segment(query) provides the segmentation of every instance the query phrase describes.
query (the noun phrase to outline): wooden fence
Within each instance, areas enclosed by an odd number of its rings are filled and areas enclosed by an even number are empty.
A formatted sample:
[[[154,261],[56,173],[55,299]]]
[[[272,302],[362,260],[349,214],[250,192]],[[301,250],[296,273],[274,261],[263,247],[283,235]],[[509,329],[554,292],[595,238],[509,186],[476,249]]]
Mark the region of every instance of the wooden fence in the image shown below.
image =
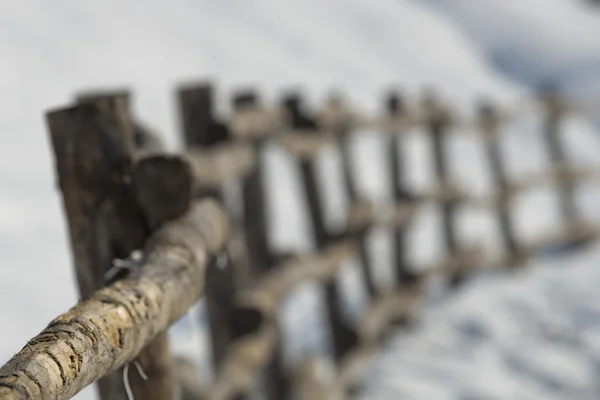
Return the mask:
[[[458,288],[467,276],[489,267],[524,267],[528,259],[553,246],[586,244],[597,238],[598,228],[585,221],[574,200],[577,182],[600,176],[595,169],[574,167],[565,155],[560,126],[568,107],[554,91],[543,92],[540,103],[545,109],[545,139],[552,164],[546,172],[510,181],[499,141],[502,123],[508,119],[490,104],[481,105],[476,122],[466,124],[430,93],[414,108],[395,93],[387,97],[383,114],[369,119],[350,110],[340,98],[333,98],[314,115],[306,111],[299,94],[291,93],[275,107],[264,106],[254,91],[236,93],[231,114],[222,121],[215,112],[212,85],[204,83],[177,90],[185,152],[175,155],[164,153],[160,140],[132,117],[128,92],[84,93],[77,96],[72,106],[48,112],[47,120],[55,155],[57,175],[68,225],[81,302],[55,320],[0,369],[0,399],[67,399],[97,380],[101,399],[242,399],[259,392],[267,399],[342,399],[350,396],[389,329],[401,329],[418,310],[428,279],[435,274],[447,278],[450,289]],[[310,254],[280,255],[268,246],[264,154],[267,142],[284,147],[297,162],[317,251]],[[316,359],[307,359],[291,371],[282,359],[284,338],[277,319],[280,303],[299,286],[310,281],[322,287],[336,375],[329,380],[315,372]],[[210,385],[201,385],[189,363],[171,357],[166,329],[202,296],[206,302],[215,375]],[[393,203],[378,207],[358,193],[349,144],[351,135],[367,129],[385,135]],[[528,243],[516,236],[511,200],[520,193],[538,185],[554,185],[559,196],[564,229]],[[494,195],[484,197],[468,194],[450,174],[448,138],[467,127],[480,136],[496,188]],[[345,229],[334,233],[326,226],[315,160],[321,149],[336,145],[341,154],[343,185],[350,204]],[[417,273],[408,262],[407,236],[420,206],[438,203],[443,216],[442,236],[447,256]],[[403,132],[418,126],[430,136],[438,189],[425,193],[414,193],[406,183],[406,169],[400,151],[405,144]],[[457,212],[465,205],[487,208],[496,213],[505,251],[502,255],[492,255],[481,246],[462,247],[457,237]],[[365,239],[372,228],[382,225],[393,230],[394,289],[385,291],[377,286]],[[349,321],[341,311],[338,274],[348,260],[357,259],[370,305],[357,321]],[[228,200],[223,185],[232,183],[241,187],[241,205]]]

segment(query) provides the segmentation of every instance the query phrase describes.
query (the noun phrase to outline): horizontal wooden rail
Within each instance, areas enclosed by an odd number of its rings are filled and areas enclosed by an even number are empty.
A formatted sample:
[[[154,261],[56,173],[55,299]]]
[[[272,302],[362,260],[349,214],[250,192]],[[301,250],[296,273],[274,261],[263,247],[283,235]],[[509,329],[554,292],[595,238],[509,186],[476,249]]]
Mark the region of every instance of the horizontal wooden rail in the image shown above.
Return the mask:
[[[69,399],[95,380],[133,360],[141,350],[185,313],[188,308],[202,295],[204,288],[204,272],[208,260],[223,247],[228,237],[229,225],[227,216],[215,201],[206,200],[196,204],[181,218],[166,224],[152,235],[145,247],[143,257],[139,264],[133,268],[128,277],[98,291],[90,298],[80,301],[73,309],[57,318],[0,369],[0,398],[8,400],[43,399]]]
[[[252,387],[254,378],[261,368],[266,365],[279,337],[274,321],[280,303],[291,293],[303,283],[325,281],[333,278],[345,260],[355,257],[355,244],[353,240],[343,240],[326,248],[317,255],[305,255],[291,260],[276,268],[253,288],[240,293],[237,303],[242,308],[255,310],[261,314],[262,325],[253,333],[242,337],[232,344],[216,380],[206,394],[207,399],[214,400],[234,398],[238,394],[247,393]]]
[[[503,267],[505,262],[511,259],[511,255],[503,255],[499,257],[485,257],[481,247],[474,246],[424,268],[418,280],[398,293],[390,293],[379,296],[366,311],[356,324],[359,337],[359,345],[346,355],[335,375],[330,379],[325,381],[320,377],[297,373],[296,375],[304,375],[297,388],[298,392],[306,394],[301,400],[307,400],[315,396],[325,399],[345,399],[349,389],[359,381],[370,364],[376,356],[381,336],[394,322],[409,317],[415,313],[424,293],[424,286],[429,278],[436,275],[453,276],[457,269],[466,270],[471,273],[479,268]],[[528,257],[533,256],[542,249],[569,243],[575,240],[596,240],[599,235],[598,229],[589,224],[581,222],[575,222],[567,229],[557,234],[542,237],[525,246]],[[306,360],[300,367],[316,362],[314,360]]]

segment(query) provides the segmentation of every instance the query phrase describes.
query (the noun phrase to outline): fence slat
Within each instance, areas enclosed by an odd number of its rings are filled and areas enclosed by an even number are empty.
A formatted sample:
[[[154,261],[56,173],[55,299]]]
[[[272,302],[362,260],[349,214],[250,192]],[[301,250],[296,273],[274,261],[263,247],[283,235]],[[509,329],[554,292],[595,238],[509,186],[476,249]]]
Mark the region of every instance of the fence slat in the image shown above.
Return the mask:
[[[80,100],[77,106],[48,113],[47,117],[55,153],[58,176],[68,223],[81,298],[88,297],[107,282],[106,275],[114,259],[126,259],[134,251],[141,247],[149,232],[147,223],[137,203],[132,184],[132,175],[134,152],[133,128],[128,106],[126,93],[108,94],[95,98],[92,94]],[[132,392],[142,397],[149,387],[155,393],[173,396],[173,384],[169,367],[170,357],[166,336],[160,336],[142,356],[140,364],[154,375],[152,381],[145,382],[130,373]],[[127,399],[121,370],[98,381],[101,399]]]
[[[351,205],[361,201],[358,191],[355,177],[352,171],[354,164],[351,146],[352,132],[350,129],[350,121],[345,121],[341,120],[335,130],[338,136],[340,152],[342,160],[342,167],[343,181],[347,196]],[[358,245],[359,255],[359,261],[366,290],[368,297],[372,297],[376,294],[377,290],[373,274],[373,266],[368,251],[367,241],[368,229],[359,232],[359,241]],[[333,102],[342,101],[339,99],[332,99]]]
[[[450,186],[450,174],[448,158],[448,143],[450,123],[450,117],[438,99],[432,94],[428,94],[425,99],[424,103],[428,117],[427,122],[428,127],[432,140],[432,146],[434,162],[434,167],[438,182],[441,187],[445,187]],[[441,202],[443,233],[444,242],[448,253],[453,254],[459,250],[459,244],[457,238],[456,219],[457,201],[453,199],[448,199]],[[458,274],[450,279],[451,286],[457,286],[463,279],[462,274]]]
[[[242,187],[244,207],[244,228],[252,273],[254,281],[259,279],[275,267],[274,257],[268,243],[268,220],[266,198],[264,152],[267,134],[262,133],[253,135],[251,142],[255,149],[256,153],[254,168],[242,182]],[[270,400],[275,400],[287,397],[287,392],[289,388],[288,378],[284,365],[282,340],[278,340],[270,355],[270,361],[263,372],[262,383],[266,398]],[[233,105],[235,112],[242,113],[259,109],[260,105],[258,95],[252,90],[238,92],[233,99]],[[275,314],[269,323],[274,331],[280,330],[278,318]]]
[[[412,200],[409,195],[404,181],[405,173],[405,167],[399,153],[401,151],[402,140],[401,136],[403,131],[392,130],[388,135],[388,162],[391,180],[390,185],[392,193],[392,198],[395,204],[407,203]],[[393,230],[393,260],[392,264],[395,268],[397,285],[402,286],[411,283],[415,278],[415,274],[410,272],[408,268],[406,256],[406,237],[408,228],[407,224],[398,224]],[[388,97],[386,104],[386,112],[392,120],[404,117],[406,112],[402,97],[394,93]]]
[[[332,235],[329,234],[325,225],[325,219],[321,201],[322,198],[318,184],[315,159],[304,157],[298,160],[305,197],[311,221],[312,235],[317,249],[323,251],[330,241]],[[324,282],[325,301],[334,357],[338,362],[355,342],[356,336],[344,321],[340,305],[340,296],[338,284],[335,276]],[[310,132],[316,132],[317,124],[314,119],[307,115],[302,108],[301,97],[297,94],[290,94],[284,101],[284,105],[289,115],[292,128],[311,134]]]
[[[202,295],[204,288],[204,276],[207,260],[224,246],[229,232],[227,216],[218,204],[209,199],[196,204],[181,218],[164,225],[147,241],[139,267],[134,269],[129,276],[95,292],[88,299],[80,301],[73,309],[57,318],[0,369],[0,398],[9,400],[42,399],[69,399],[95,380],[135,359],[139,352],[186,312],[189,307]]]
[[[230,136],[226,127],[218,122],[214,112],[213,86],[207,82],[186,85],[178,90],[178,96],[181,120],[182,134],[186,148],[186,153],[179,161],[185,165],[190,177],[190,189],[185,191],[190,193],[191,197],[201,198],[210,195],[224,205],[222,187],[228,179],[235,177],[237,164],[233,159],[239,159],[235,149],[225,147]],[[215,373],[219,369],[232,338],[231,316],[233,299],[236,291],[233,265],[227,251],[208,261],[205,277],[207,285],[205,293],[205,302],[210,334],[212,363]],[[183,177],[187,175],[183,171],[179,176]]]
[[[523,263],[522,251],[515,235],[514,222],[510,210],[513,190],[512,190],[507,177],[505,165],[501,150],[500,135],[500,116],[491,104],[487,103],[480,104],[479,115],[479,120],[490,170],[499,198],[497,205],[498,221],[504,246],[506,250],[510,255],[510,265],[517,265]]]
[[[546,148],[550,159],[551,165],[567,165],[568,160],[565,151],[560,132],[566,109],[565,105],[558,90],[552,87],[548,87],[543,90],[542,95],[542,103],[545,109],[544,131]],[[571,180],[561,180],[557,179],[555,183],[558,189],[561,214],[564,223],[567,224],[579,218],[575,196],[575,182]]]

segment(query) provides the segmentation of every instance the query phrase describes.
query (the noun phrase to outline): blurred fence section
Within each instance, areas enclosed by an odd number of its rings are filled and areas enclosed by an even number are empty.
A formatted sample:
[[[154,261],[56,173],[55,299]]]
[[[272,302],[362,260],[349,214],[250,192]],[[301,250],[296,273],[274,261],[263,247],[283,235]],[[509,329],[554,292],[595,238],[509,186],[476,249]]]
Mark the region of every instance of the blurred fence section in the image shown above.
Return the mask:
[[[133,118],[127,91],[81,93],[72,106],[48,112],[47,118],[82,301],[55,320],[0,369],[0,399],[67,399],[97,380],[101,399],[242,399],[260,393],[267,399],[342,399],[350,396],[389,330],[403,328],[418,311],[430,276],[444,276],[451,290],[459,288],[466,278],[487,267],[522,268],[534,256],[553,248],[575,249],[598,238],[598,227],[585,220],[574,199],[579,181],[599,179],[600,170],[575,166],[565,155],[561,124],[570,106],[556,93],[547,89],[535,103],[544,109],[543,137],[551,164],[547,170],[510,180],[501,142],[502,125],[515,116],[490,104],[479,104],[475,119],[467,121],[431,93],[410,104],[396,92],[385,98],[380,115],[368,116],[351,109],[341,97],[333,97],[318,111],[310,113],[299,93],[288,93],[279,104],[264,105],[256,91],[235,92],[229,116],[216,115],[214,89],[208,82],[179,88],[177,94],[184,151],[180,154],[165,154],[160,139]],[[267,145],[281,146],[296,163],[316,250],[309,254],[279,254],[269,246],[264,153]],[[332,374],[319,373],[322,359],[309,358],[290,368],[282,357],[285,340],[278,318],[280,305],[292,293],[308,281],[321,285],[330,338]],[[165,330],[202,296],[206,302],[215,375],[210,385],[202,385],[189,361],[172,359]],[[528,242],[517,236],[512,200],[522,192],[545,185],[555,189],[560,202],[561,229]],[[350,144],[353,135],[383,135],[387,148],[380,156],[389,170],[390,202],[380,205],[360,194]],[[459,134],[478,135],[496,190],[487,197],[471,193],[452,175],[449,140]],[[341,185],[349,204],[346,225],[336,232],[327,227],[315,158],[326,148],[337,148],[341,156]],[[408,236],[420,207],[438,204],[442,217],[440,234],[446,255],[426,268],[415,269],[408,260]],[[434,190],[415,192],[407,183],[407,167],[402,156],[406,134],[416,128],[429,138],[436,184]],[[459,239],[457,217],[464,206],[484,208],[494,213],[504,250],[499,255],[478,244],[464,246]],[[393,232],[393,289],[379,288],[366,240],[370,230],[382,226]],[[351,322],[342,311],[339,277],[349,260],[356,260],[369,304],[361,317]],[[241,196],[231,200],[230,185],[236,186]]]

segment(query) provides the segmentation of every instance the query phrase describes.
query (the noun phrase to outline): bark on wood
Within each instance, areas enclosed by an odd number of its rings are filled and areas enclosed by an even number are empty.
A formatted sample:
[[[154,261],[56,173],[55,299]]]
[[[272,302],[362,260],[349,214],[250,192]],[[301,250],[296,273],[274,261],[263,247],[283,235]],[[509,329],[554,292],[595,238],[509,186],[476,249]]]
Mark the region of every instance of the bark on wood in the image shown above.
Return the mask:
[[[169,155],[154,155],[142,158],[135,164],[134,179],[137,198],[152,227],[166,220],[171,219],[183,214],[187,209],[192,199],[196,194],[210,192],[214,194],[226,183],[244,178],[252,168],[256,161],[254,148],[247,145],[238,145],[220,144],[207,149],[194,149],[181,156]]]
[[[322,207],[320,190],[314,160],[306,158],[298,161],[304,187],[305,200],[310,214],[313,238],[317,249],[322,250],[329,244],[329,236],[325,224],[325,219]],[[334,356],[336,360],[340,360],[353,342],[354,335],[343,319],[339,302],[340,297],[338,284],[335,277],[325,282],[324,287],[327,316],[329,325]],[[293,124],[292,128],[305,130],[312,132],[317,125],[313,119],[306,115],[302,107],[301,100],[298,95],[292,95],[283,101]]]
[[[194,205],[186,215],[175,221],[167,223],[151,237],[144,249],[144,257],[140,267],[128,277],[98,291],[55,320],[0,369],[0,398],[10,400],[39,399],[68,399],[95,380],[133,360],[139,352],[186,312],[189,307],[201,296],[204,288],[204,271],[208,258],[224,247],[228,234],[228,220],[222,209],[213,201],[207,200]]]
[[[193,180],[191,169],[188,163],[179,156],[156,155],[141,159],[136,163],[133,175],[134,179],[137,199],[151,227],[156,227],[165,222],[183,215],[189,208],[192,200]]]
[[[164,150],[164,143],[157,134],[136,119],[131,116],[132,120],[134,145],[136,149],[136,157],[149,154],[160,152]],[[130,91],[125,88],[120,90],[92,90],[80,92],[75,96],[76,101],[81,104],[92,103],[102,103],[109,104],[117,98],[124,103],[128,115],[132,116],[131,95]]]
[[[126,95],[121,95],[92,98],[80,102],[78,106],[48,113],[48,122],[54,148],[59,181],[68,223],[81,298],[87,298],[96,290],[106,285],[105,275],[115,259],[127,259],[131,252],[140,248],[148,235],[148,227],[137,203],[132,184],[132,170],[134,147],[132,124],[127,108]],[[102,399],[127,399],[121,372],[117,372],[98,381],[100,393]],[[168,365],[168,355],[160,350],[169,345],[161,342],[167,338],[160,338],[153,353],[167,356],[166,360],[156,360],[159,365]],[[141,393],[148,384],[138,385],[134,379],[132,387],[133,393]],[[163,381],[157,379],[150,384],[162,392],[158,387]]]
[[[149,380],[142,380],[139,374],[129,373],[132,393],[139,398],[162,399],[173,397],[174,384],[172,379],[171,362],[171,356],[169,350],[168,337],[164,335],[159,335],[156,340],[140,353],[139,363],[146,370],[150,371]],[[164,145],[157,135],[133,120],[130,101],[131,96],[129,91],[91,91],[77,95],[77,103],[82,104],[90,104],[99,106],[105,110],[109,110],[117,107],[121,107],[121,113],[127,117],[132,130],[134,149],[134,154],[129,154],[132,158],[163,151]],[[117,371],[113,374],[99,381],[100,392],[103,398],[117,399],[119,397],[124,399],[126,395],[121,380],[121,371]],[[154,228],[156,222],[161,222],[165,220],[156,221],[158,209],[153,209],[154,215],[145,214],[146,222]],[[143,204],[156,200],[147,196],[153,193],[138,193],[137,200]],[[165,216],[173,218],[183,214],[189,207],[189,203],[177,214]],[[176,172],[162,167],[162,175]],[[167,180],[173,179],[177,180],[177,175],[171,175]],[[110,196],[110,193],[100,193],[100,196]],[[128,131],[123,131],[123,135],[129,135]],[[143,224],[139,229],[146,229]],[[124,175],[124,179],[131,178]],[[117,247],[120,244],[112,244]]]

